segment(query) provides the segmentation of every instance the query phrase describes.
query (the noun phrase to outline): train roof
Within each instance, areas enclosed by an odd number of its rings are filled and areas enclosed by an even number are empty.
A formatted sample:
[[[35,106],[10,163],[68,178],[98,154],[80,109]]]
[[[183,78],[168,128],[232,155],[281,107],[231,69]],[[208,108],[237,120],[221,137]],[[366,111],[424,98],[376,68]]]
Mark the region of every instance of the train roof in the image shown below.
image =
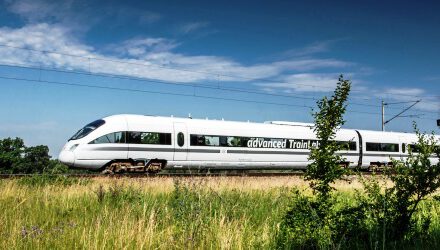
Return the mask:
[[[263,122],[239,121],[232,121],[221,119],[222,120],[212,119],[207,119],[193,118],[185,117],[187,118],[173,116],[169,117],[163,116],[145,115],[133,114],[117,114],[113,115],[102,118],[108,121],[108,119],[127,118],[137,120],[139,121],[153,119],[160,119],[166,121],[184,122],[197,123],[211,124],[214,122],[223,122],[227,123],[231,125],[250,124],[260,126],[268,126],[266,125],[275,126],[293,126],[313,128],[314,123],[308,123],[285,121],[267,121]],[[386,133],[387,136],[406,137],[411,136],[415,136],[415,133],[403,132],[385,131],[365,130],[353,129],[341,128],[340,131],[355,130],[359,131],[362,135],[380,136]],[[440,138],[440,135],[434,135],[438,138]]]
[[[118,115],[113,115],[102,118],[106,120],[113,119],[124,118],[124,119],[128,118],[131,120],[136,120],[140,122],[152,119],[159,119],[165,121],[183,122],[195,124],[195,123],[202,124],[210,124],[214,123],[223,122],[230,125],[248,125],[250,124],[258,126],[276,126],[274,125],[283,126],[295,126],[308,128],[312,128],[314,124],[310,123],[289,122],[281,121],[268,121],[264,122],[238,121],[232,121],[221,119],[222,120],[212,119],[188,118],[176,117],[170,116],[172,117],[158,116],[147,115],[129,114],[116,114]]]

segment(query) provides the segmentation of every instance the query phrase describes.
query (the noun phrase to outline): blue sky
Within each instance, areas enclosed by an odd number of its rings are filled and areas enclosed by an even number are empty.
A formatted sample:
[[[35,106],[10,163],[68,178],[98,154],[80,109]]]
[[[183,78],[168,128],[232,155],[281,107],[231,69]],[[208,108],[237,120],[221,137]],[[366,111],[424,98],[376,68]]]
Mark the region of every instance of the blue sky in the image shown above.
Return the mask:
[[[415,2],[411,1],[388,2],[382,1],[217,1],[84,1],[4,0],[0,5],[0,137],[23,137],[28,145],[47,144],[55,157],[67,139],[83,125],[100,117],[120,113],[186,116],[190,113],[193,117],[202,118],[250,121],[283,120],[311,122],[310,108],[320,98],[333,90],[339,74],[343,74],[354,82],[344,127],[380,130],[380,102],[407,102],[421,100],[408,114],[418,117],[399,118],[387,124],[387,130],[411,132],[414,119],[422,130],[439,132],[434,122],[440,115],[440,4],[434,1]],[[411,103],[391,105],[385,109],[389,119]]]

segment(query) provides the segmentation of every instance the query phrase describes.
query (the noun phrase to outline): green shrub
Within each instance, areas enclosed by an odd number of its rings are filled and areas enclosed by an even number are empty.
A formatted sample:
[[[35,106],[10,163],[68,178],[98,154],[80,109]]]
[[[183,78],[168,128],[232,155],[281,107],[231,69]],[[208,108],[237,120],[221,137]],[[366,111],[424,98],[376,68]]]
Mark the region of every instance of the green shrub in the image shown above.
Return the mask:
[[[440,159],[440,153],[437,141],[433,135],[429,136],[419,133],[415,124],[414,126],[418,139],[416,146],[418,150],[417,154],[409,151],[409,156],[403,161],[393,160],[393,167],[385,171],[385,178],[394,184],[390,187],[381,187],[376,179],[372,179],[364,181],[365,190],[368,198],[363,199],[364,204],[370,207],[370,216],[377,230],[384,231],[381,235],[381,241],[399,241],[403,239],[411,241],[413,239],[426,234],[431,222],[429,217],[425,217],[416,219],[413,215],[418,211],[420,202],[424,200],[438,190],[440,186],[440,163],[432,164],[431,161],[434,156]]]
[[[276,241],[278,249],[308,249],[325,248],[329,247],[332,243],[330,240],[330,231],[326,224],[322,219],[322,211],[320,211],[322,207],[316,199],[312,197],[305,196],[298,190],[294,188],[290,204],[290,206],[281,223],[279,232]]]

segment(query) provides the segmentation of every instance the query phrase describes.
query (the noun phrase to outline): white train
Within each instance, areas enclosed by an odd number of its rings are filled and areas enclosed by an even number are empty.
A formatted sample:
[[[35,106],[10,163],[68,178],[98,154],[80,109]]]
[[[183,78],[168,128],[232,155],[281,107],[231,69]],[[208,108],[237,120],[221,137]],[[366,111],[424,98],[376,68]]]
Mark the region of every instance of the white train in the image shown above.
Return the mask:
[[[309,163],[310,148],[318,144],[313,128],[313,124],[275,121],[262,123],[241,122],[137,115],[123,115],[110,116],[93,122],[80,129],[66,144],[58,157],[61,162],[72,167],[100,170],[106,170],[111,172],[128,171],[157,171],[164,168],[213,169],[305,169]],[[418,150],[414,146],[417,141],[416,134],[343,129],[339,129],[335,140],[344,144],[345,149],[339,152],[345,160],[342,164],[352,168],[368,169],[373,166],[379,166],[390,163],[392,158],[405,158],[408,154],[408,148],[412,147],[413,151]]]

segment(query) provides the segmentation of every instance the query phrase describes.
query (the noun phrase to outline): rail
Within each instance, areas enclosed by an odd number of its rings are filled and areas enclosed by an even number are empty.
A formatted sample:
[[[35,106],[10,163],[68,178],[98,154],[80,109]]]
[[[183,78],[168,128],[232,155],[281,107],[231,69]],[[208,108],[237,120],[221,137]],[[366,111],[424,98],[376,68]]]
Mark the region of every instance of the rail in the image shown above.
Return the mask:
[[[96,178],[100,177],[111,178],[142,178],[165,177],[228,177],[232,176],[253,177],[266,177],[289,176],[303,176],[304,172],[300,171],[290,172],[258,172],[238,171],[233,172],[164,172],[166,173],[161,172],[153,174],[149,173],[123,173],[113,174],[91,173],[75,173],[53,174],[0,174],[0,179],[8,179],[28,177],[39,176],[57,177],[60,176],[78,178]],[[354,176],[360,173],[363,175],[382,174],[381,172],[365,172],[367,171],[357,172],[354,171],[348,174],[348,176]]]

